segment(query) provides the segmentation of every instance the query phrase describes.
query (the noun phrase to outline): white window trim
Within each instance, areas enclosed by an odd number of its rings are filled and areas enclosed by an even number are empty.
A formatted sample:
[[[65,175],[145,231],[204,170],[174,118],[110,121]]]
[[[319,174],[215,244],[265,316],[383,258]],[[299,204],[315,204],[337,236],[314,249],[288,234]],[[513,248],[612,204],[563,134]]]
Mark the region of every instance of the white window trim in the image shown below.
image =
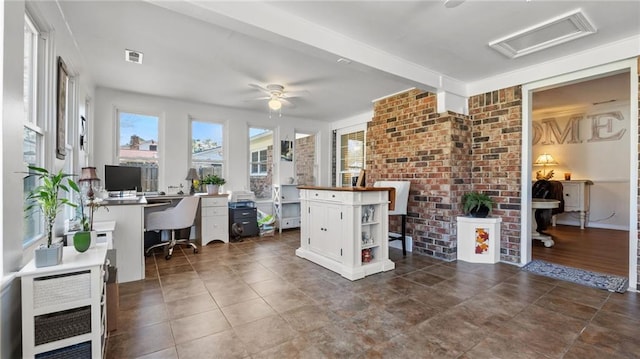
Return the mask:
[[[340,146],[340,139],[343,135],[352,133],[357,132],[364,131],[363,156],[363,169],[366,168],[367,150],[366,152],[367,136],[367,124],[365,123],[360,124],[338,129],[336,129],[336,142],[335,146],[336,156],[336,174],[335,181],[336,187],[342,186],[341,181],[341,175],[344,173],[355,173],[354,171],[348,170],[341,170],[339,167],[342,162],[342,158]]]
[[[134,109],[114,106],[114,119],[113,124],[114,128],[115,140],[112,163],[118,166],[120,159],[120,146],[119,142],[120,138],[120,113],[127,113],[158,118],[158,145],[156,161],[158,166],[158,181],[157,185],[158,191],[162,188],[165,188],[164,181],[164,169],[165,165],[164,160],[164,151],[165,147],[164,140],[164,114],[161,112],[157,112],[141,109]],[[150,158],[136,157],[126,157],[126,159],[136,161],[148,161]]]
[[[263,177],[268,175],[268,171],[269,171],[267,164],[268,164],[268,149],[269,148],[266,147],[259,149],[252,151],[251,150],[250,157],[252,158],[253,153],[258,153],[259,162],[250,161],[250,176],[257,177],[263,176]],[[252,165],[257,164],[260,169],[260,165],[264,164],[266,168],[267,169],[263,172],[257,172],[257,173],[252,171]],[[260,161],[260,152],[263,152],[261,151],[265,151],[265,157],[264,161]]]
[[[226,127],[224,123],[215,121],[205,120],[200,117],[189,115],[189,130],[188,128],[189,134],[188,141],[189,143],[187,151],[189,168],[193,167],[193,122],[207,123],[221,126],[222,130],[222,145],[223,157],[221,161],[202,161],[200,162],[208,163],[212,165],[220,165],[222,168],[222,177],[225,178],[227,169],[227,143]]]

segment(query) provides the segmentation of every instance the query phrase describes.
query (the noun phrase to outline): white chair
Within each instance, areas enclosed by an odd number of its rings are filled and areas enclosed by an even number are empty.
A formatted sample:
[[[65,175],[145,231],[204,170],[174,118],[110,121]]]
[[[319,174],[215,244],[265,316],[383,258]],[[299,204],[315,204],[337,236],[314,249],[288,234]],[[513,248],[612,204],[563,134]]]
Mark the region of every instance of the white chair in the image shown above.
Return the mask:
[[[188,245],[192,247],[195,253],[199,252],[197,246],[188,239],[175,239],[175,231],[193,226],[200,198],[196,196],[184,197],[176,206],[162,211],[154,212],[147,214],[145,218],[145,231],[162,231],[167,230],[171,232],[171,240],[151,246],[146,250],[145,255],[149,255],[151,250],[155,248],[168,246],[168,253],[165,257],[167,260],[171,258],[175,245],[180,244]]]
[[[401,216],[401,234],[389,233],[389,241],[398,240],[402,240],[402,244],[403,256],[406,256],[406,220],[408,203],[409,191],[411,182],[407,181],[375,181],[374,187],[395,187],[395,203],[394,210],[389,211],[389,216],[396,215]]]

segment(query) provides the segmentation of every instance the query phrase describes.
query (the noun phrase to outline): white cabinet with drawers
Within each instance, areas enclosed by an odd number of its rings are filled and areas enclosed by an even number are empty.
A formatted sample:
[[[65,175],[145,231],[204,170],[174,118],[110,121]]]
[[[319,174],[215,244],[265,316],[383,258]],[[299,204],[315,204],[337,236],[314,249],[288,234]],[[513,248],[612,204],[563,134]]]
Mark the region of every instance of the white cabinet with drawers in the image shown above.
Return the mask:
[[[202,241],[201,245],[204,246],[215,240],[219,240],[225,243],[229,243],[228,216],[228,200],[227,195],[203,195],[201,198],[201,231]]]
[[[33,260],[26,265],[17,275],[21,277],[22,307],[22,336],[23,358],[104,358],[106,335],[106,263],[107,243],[102,243],[80,254],[73,246],[64,247],[62,264],[37,268]]]
[[[350,280],[356,280],[372,274],[394,269],[395,265],[388,257],[388,224],[389,188],[342,188],[300,187],[301,219],[300,247],[296,251],[296,255],[311,261],[337,273]]]

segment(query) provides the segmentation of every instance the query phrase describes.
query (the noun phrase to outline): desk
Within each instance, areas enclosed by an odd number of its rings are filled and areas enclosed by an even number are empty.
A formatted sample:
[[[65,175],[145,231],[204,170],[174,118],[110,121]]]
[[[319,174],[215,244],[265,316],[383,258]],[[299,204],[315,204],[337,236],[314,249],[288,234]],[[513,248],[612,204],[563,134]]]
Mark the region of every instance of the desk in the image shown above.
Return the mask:
[[[145,269],[143,253],[144,241],[144,211],[147,204],[145,199],[142,197],[135,200],[116,200],[105,201],[106,208],[101,208],[94,212],[94,221],[113,221],[118,224],[113,232],[113,245],[116,250],[116,261],[118,269],[118,282],[121,283],[144,279]]]
[[[141,197],[121,199],[110,199],[104,202],[108,210],[101,208],[94,213],[94,221],[114,221],[118,224],[113,233],[113,245],[116,250],[116,259],[118,270],[118,283],[140,280],[145,279],[144,238],[145,214],[154,211],[163,210],[170,206],[175,206],[179,200],[189,195],[159,195],[157,196]],[[202,212],[199,204],[194,224],[195,230],[190,238],[199,241],[201,246],[202,232]],[[200,198],[219,197],[227,198],[227,194],[215,195],[197,194]],[[216,239],[224,241],[229,239],[224,236]],[[227,222],[225,209],[223,223]]]
[[[533,198],[532,201],[532,216],[531,227],[532,239],[537,239],[543,242],[545,247],[551,247],[555,244],[551,236],[537,232],[537,223],[535,219],[535,209],[548,209],[559,208],[560,200],[549,199]],[[536,222],[536,224],[533,223]]]

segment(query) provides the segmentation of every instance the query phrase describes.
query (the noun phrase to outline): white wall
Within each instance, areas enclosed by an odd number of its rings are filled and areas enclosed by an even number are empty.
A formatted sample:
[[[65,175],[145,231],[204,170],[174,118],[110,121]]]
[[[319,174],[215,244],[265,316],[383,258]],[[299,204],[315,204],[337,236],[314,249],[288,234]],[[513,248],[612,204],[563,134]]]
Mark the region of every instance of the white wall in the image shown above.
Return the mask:
[[[223,147],[225,156],[224,176],[227,181],[223,190],[249,190],[249,136],[248,132],[249,126],[274,129],[275,148],[279,148],[279,140],[287,137],[293,139],[296,130],[308,133],[318,133],[321,137],[328,138],[330,133],[329,124],[325,122],[306,119],[297,119],[289,118],[283,113],[282,117],[269,119],[266,107],[264,113],[241,111],[181,100],[103,88],[97,88],[95,97],[93,126],[95,133],[93,140],[93,165],[97,167],[99,177],[104,173],[104,164],[115,164],[116,144],[116,110],[157,114],[161,117],[159,140],[160,154],[159,190],[166,191],[169,185],[188,184],[185,179],[189,166],[189,118],[222,123],[224,127],[225,134]],[[278,168],[282,162],[275,160],[274,182],[280,178],[284,179],[293,176],[293,168],[284,167]],[[319,161],[319,173],[330,172],[330,155]],[[320,153],[331,153],[330,143],[321,143]]]
[[[1,1],[0,21],[2,40],[0,44],[2,48],[2,124],[2,194],[2,257],[3,277],[0,281],[0,305],[2,312],[2,321],[0,343],[0,358],[20,358],[20,282],[14,279],[13,274],[32,258],[35,245],[25,249],[22,248],[23,228],[23,185],[21,172],[26,170],[23,163],[22,152],[24,110],[23,105],[23,50],[25,1]],[[49,58],[54,62],[58,55],[63,57],[71,76],[76,76],[78,98],[84,103],[84,99],[92,96],[92,87],[91,80],[82,76],[81,57],[76,48],[54,2],[29,3],[29,8],[40,29],[48,34],[51,50]],[[54,92],[47,100],[48,105],[45,116],[45,150],[46,154],[45,166],[51,170],[60,169],[63,161],[54,161],[55,145],[55,137],[52,131],[54,122],[55,106],[55,65],[51,74],[45,74],[50,81],[47,89]],[[74,147],[73,156],[76,162],[74,168],[78,169],[83,156],[77,151],[77,136],[68,137],[68,142]],[[80,119],[73,117],[71,133],[77,133],[76,127]]]

